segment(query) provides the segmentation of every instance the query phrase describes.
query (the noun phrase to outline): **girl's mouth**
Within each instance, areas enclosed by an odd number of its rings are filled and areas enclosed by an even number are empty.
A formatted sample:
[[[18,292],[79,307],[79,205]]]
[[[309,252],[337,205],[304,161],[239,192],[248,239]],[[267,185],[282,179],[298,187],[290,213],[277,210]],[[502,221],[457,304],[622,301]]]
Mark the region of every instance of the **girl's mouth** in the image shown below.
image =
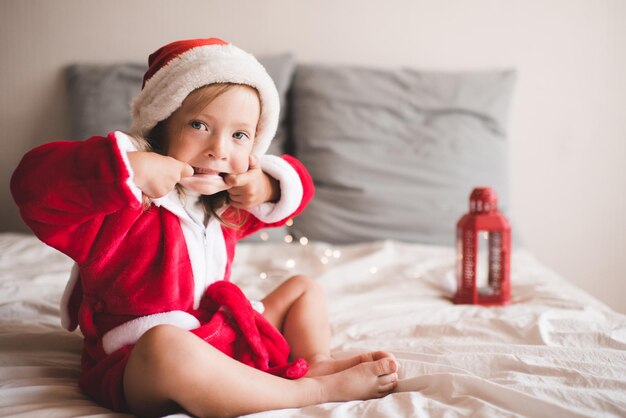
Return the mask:
[[[210,169],[206,168],[198,167],[193,166],[194,174],[195,175],[203,175],[216,176],[225,177],[228,173]]]

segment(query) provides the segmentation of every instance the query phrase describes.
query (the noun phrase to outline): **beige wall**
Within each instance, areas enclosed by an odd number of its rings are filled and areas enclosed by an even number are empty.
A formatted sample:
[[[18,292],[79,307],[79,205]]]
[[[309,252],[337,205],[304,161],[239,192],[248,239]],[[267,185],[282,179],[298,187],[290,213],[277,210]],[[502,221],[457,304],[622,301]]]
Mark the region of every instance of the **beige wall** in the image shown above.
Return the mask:
[[[626,170],[626,2],[622,0],[389,0],[384,2],[356,0],[320,0],[192,1],[118,0],[96,1],[70,0],[0,0],[0,230],[24,230],[8,192],[8,180],[21,155],[34,145],[67,136],[68,119],[61,69],[71,62],[144,61],[147,53],[171,40],[191,37],[220,36],[254,53],[293,51],[301,62],[345,63],[384,66],[406,65],[423,68],[453,69],[515,67],[520,71],[511,121],[511,166],[513,214],[524,242],[543,262],[620,311],[626,312]]]

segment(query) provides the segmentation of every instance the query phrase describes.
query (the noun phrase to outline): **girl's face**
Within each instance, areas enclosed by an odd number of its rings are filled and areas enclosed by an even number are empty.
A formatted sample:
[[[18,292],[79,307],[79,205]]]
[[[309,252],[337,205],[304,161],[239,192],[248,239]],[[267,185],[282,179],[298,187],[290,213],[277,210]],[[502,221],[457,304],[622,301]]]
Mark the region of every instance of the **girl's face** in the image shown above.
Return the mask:
[[[165,150],[167,155],[192,166],[194,170],[193,177],[185,179],[184,186],[204,195],[210,195],[228,188],[222,179],[225,174],[240,174],[246,172],[249,166],[249,158],[254,142],[256,130],[260,114],[260,103],[256,90],[248,86],[238,85],[226,90],[199,111],[193,104],[194,95],[203,93],[197,90],[188,96],[181,106],[169,119],[165,129],[166,139]]]

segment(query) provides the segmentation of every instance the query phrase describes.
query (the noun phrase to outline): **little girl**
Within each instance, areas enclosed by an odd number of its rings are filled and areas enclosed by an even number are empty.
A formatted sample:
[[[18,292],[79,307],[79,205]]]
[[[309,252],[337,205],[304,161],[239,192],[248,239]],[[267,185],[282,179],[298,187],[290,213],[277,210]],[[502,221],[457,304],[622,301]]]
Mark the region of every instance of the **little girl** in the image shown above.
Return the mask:
[[[42,241],[70,256],[76,263],[62,301],[62,321],[70,331],[79,326],[84,336],[80,387],[107,408],[148,416],[164,415],[182,408],[195,416],[230,416],[318,403],[382,397],[396,387],[397,365],[392,355],[377,351],[345,360],[332,360],[329,350],[330,331],[323,292],[315,282],[300,275],[287,280],[260,302],[251,304],[229,280],[236,241],[266,226],[283,226],[288,219],[300,213],[313,195],[313,183],[305,168],[295,158],[264,155],[278,126],[279,96],[270,77],[254,57],[217,38],[173,42],[152,53],[141,91],[132,104],[132,135],[116,132],[82,141],[48,143],[27,153],[13,175],[10,189],[25,221]]]

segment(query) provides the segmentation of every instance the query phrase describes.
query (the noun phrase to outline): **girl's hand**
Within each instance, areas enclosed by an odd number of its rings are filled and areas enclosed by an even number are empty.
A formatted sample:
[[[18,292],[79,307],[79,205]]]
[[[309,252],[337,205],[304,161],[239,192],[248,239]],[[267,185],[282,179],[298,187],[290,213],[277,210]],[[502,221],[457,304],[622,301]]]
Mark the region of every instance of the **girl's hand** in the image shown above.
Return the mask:
[[[134,172],[134,182],[145,195],[151,198],[158,198],[164,196],[175,188],[176,184],[180,182],[182,178],[188,177],[194,175],[194,170],[190,165],[167,156],[164,156],[154,152],[144,152],[138,151],[128,153],[128,158],[131,166]]]
[[[232,206],[242,209],[249,209],[269,201],[273,202],[278,201],[280,194],[280,189],[279,182],[262,171],[256,157],[250,155],[249,160],[249,167],[247,172],[236,175],[230,174],[224,177],[225,182],[229,187],[228,192]]]

